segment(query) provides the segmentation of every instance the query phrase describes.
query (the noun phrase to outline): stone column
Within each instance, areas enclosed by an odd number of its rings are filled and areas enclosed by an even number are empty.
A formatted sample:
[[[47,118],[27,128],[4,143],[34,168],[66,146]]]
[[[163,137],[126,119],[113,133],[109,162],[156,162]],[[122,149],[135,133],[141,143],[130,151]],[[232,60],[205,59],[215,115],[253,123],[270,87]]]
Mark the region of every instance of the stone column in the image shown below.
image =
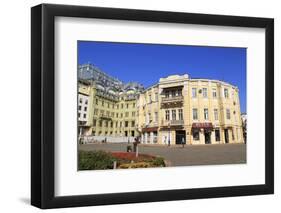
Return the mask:
[[[150,132],[150,143],[153,144],[153,132]]]
[[[225,139],[224,128],[220,128],[220,138],[221,144],[225,144]]]
[[[199,143],[200,144],[205,144],[205,140],[204,129],[200,129],[199,134],[199,140],[200,138]]]
[[[215,144],[219,142],[217,140],[216,142],[215,134],[215,130],[214,130],[210,132],[211,136],[211,144]]]
[[[147,144],[147,132],[145,132],[145,136],[144,143]]]

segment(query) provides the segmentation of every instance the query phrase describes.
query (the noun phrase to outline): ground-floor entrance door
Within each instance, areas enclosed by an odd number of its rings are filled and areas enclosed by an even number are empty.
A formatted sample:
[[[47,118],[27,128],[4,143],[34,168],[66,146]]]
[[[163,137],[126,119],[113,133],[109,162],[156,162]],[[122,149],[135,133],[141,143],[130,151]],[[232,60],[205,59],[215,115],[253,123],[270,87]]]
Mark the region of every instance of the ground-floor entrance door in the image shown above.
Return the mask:
[[[225,143],[229,143],[229,138],[228,129],[224,129],[225,141]]]
[[[186,134],[185,130],[180,130],[176,131],[176,144],[186,144]]]
[[[205,140],[205,144],[211,144],[211,132],[210,131],[206,131],[204,132]]]

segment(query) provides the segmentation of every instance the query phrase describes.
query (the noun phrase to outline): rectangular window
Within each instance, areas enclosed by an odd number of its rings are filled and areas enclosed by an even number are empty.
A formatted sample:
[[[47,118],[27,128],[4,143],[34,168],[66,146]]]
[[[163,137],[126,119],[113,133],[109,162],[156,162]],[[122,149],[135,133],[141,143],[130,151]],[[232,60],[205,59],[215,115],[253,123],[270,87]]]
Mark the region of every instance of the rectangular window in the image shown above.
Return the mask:
[[[213,94],[213,98],[216,98],[217,96],[217,90],[215,89],[213,89],[212,94]]]
[[[86,106],[88,104],[88,100],[86,100],[85,102]]]
[[[126,104],[126,108],[128,109],[129,108],[129,104]]]
[[[206,107],[204,110],[204,119],[206,120],[210,119],[208,117],[208,109]]]
[[[135,108],[136,104],[134,102],[133,104],[133,108]]]
[[[110,124],[111,128],[113,127],[113,122],[112,120]]]
[[[226,115],[227,119],[230,119],[230,110],[228,109],[226,109]]]
[[[104,101],[102,101],[102,106],[104,106]]]
[[[158,93],[155,93],[155,101],[158,102]]]
[[[135,121],[132,121],[131,124],[132,127],[135,127]]]
[[[125,121],[125,127],[128,127],[128,121]]]
[[[182,90],[178,90],[178,96],[182,96]]]
[[[110,108],[110,103],[108,103],[108,108]]]
[[[114,112],[111,112],[111,117],[114,117]]]
[[[79,106],[79,110],[81,110],[81,106]]]
[[[108,127],[108,121],[105,121],[105,127]]]
[[[197,96],[197,89],[196,88],[192,88],[192,98],[196,98]]]
[[[208,97],[207,90],[207,88],[203,88],[203,97],[206,98]]]
[[[158,120],[158,112],[155,112],[154,114],[155,122],[159,121]]]
[[[98,115],[98,109],[94,109],[94,115]]]
[[[145,121],[147,125],[149,122],[149,114],[146,115],[145,113]]]
[[[121,109],[123,109],[123,104],[121,104]]]
[[[99,124],[99,126],[102,127],[102,121],[100,119]]]
[[[83,118],[86,118],[86,114],[85,115],[84,113]]]
[[[218,109],[214,109],[214,119],[217,120],[218,120]]]
[[[165,97],[168,98],[169,98],[169,91],[165,91]]]
[[[175,97],[176,95],[176,91],[174,90],[172,90],[172,97]]]
[[[151,113],[148,113],[148,118],[149,122],[152,120]]]
[[[133,111],[132,113],[132,117],[135,117],[135,112]]]
[[[193,108],[192,112],[193,110],[193,120],[198,120],[198,112],[197,108]]]
[[[217,129],[215,131],[215,137],[216,141],[220,141],[220,131],[221,130]]]
[[[96,120],[94,118],[93,123],[94,128],[96,125]]]
[[[152,101],[152,98],[150,94],[149,96],[149,103],[153,102]]]
[[[80,98],[79,101],[79,103],[82,103],[82,98]]]
[[[87,111],[87,107],[84,107],[84,111]]]
[[[199,130],[198,129],[194,129],[192,132],[193,136],[193,140],[198,141],[200,139],[199,136]]]
[[[224,89],[224,97],[227,98],[229,97],[228,90],[229,89]]]
[[[116,118],[118,118],[119,114],[117,112],[116,114]]]
[[[170,120],[170,112],[171,111],[167,110],[165,112],[165,117],[167,121]]]
[[[125,117],[128,117],[129,116],[129,112],[126,112],[125,115]]]
[[[179,120],[183,120],[183,111],[184,110],[180,109],[179,108],[178,113]]]
[[[98,99],[96,99],[96,105],[98,105]]]
[[[176,120],[176,110],[172,110],[172,120]]]

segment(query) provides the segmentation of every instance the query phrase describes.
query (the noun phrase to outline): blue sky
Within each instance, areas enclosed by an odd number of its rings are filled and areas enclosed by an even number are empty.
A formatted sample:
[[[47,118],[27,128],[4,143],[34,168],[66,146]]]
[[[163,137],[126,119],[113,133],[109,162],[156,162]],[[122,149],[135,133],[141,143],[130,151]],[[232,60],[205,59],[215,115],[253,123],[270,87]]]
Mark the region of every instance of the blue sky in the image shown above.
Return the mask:
[[[84,41],[78,41],[78,63],[81,64],[90,62],[95,65],[108,74],[119,79],[124,82],[128,82],[135,81],[140,83],[147,87],[159,81],[159,78],[174,74],[183,74],[187,73],[191,78],[204,78],[221,80],[231,83],[239,88],[241,112],[246,112],[246,48],[232,48],[218,47],[196,46],[145,44],[123,43]]]

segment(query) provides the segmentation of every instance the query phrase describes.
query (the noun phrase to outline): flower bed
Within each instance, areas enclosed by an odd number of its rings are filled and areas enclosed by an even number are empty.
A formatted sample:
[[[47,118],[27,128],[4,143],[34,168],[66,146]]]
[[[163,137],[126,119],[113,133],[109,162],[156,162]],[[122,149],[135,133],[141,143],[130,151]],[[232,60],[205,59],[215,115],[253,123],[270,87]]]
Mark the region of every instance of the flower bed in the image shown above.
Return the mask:
[[[129,168],[139,168],[158,167],[165,167],[165,163],[163,158],[150,155],[146,154],[139,154],[137,158],[136,155],[136,153],[130,152],[113,152],[111,153],[112,157],[116,158],[117,162],[118,168],[124,168],[122,169]]]
[[[136,157],[136,153],[132,152],[111,152],[111,155],[116,158],[119,159],[133,161],[131,160],[135,161],[152,160],[156,158],[157,157],[145,154],[138,154],[138,157]]]
[[[94,170],[113,169],[115,161],[117,164],[117,168],[124,169],[133,168],[137,168],[160,167],[165,167],[165,163],[163,158],[145,154],[139,154],[137,158],[136,153],[130,152],[116,152],[94,151],[79,151],[79,162],[78,167],[79,165],[79,170]]]

